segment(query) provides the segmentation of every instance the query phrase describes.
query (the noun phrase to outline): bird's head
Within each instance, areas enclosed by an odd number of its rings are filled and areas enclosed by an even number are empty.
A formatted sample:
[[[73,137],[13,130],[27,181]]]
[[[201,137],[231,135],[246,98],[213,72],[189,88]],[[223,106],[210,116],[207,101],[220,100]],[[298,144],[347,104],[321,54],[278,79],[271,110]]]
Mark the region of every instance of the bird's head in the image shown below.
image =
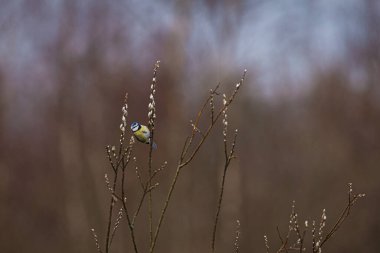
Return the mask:
[[[133,122],[131,125],[131,129],[134,133],[135,132],[141,128],[141,125],[137,122]]]

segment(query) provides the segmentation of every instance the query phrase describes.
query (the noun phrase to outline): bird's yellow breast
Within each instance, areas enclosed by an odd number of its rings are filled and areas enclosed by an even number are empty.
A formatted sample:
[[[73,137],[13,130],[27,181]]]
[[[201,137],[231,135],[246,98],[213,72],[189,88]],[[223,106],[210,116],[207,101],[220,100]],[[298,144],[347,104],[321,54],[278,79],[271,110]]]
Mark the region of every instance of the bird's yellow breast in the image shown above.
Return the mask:
[[[135,137],[140,141],[144,143],[149,143],[150,133],[149,129],[147,129],[149,128],[143,125],[140,126],[142,127],[138,130],[134,132]]]

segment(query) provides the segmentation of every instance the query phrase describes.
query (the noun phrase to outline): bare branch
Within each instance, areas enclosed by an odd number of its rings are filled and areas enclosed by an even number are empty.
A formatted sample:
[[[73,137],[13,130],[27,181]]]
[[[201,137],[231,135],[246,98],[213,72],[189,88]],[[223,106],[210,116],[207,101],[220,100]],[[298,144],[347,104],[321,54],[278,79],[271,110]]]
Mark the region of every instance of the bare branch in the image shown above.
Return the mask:
[[[189,149],[192,145],[196,131],[194,127],[190,135],[186,138],[184,146],[180,156],[174,177],[171,184],[163,207],[161,211],[153,238],[153,241],[150,248],[149,252],[152,253],[154,250],[160,230],[167,209],[177,182],[178,177],[181,171],[185,166],[189,164],[198,152],[209,135],[215,124],[220,117],[223,111],[228,105],[232,103],[239,89],[243,83],[245,78],[246,70],[245,70],[242,77],[240,81],[236,86],[232,94],[226,104],[222,106],[222,107],[216,115],[205,132],[201,139],[190,154],[188,156]],[[198,127],[201,117],[207,105],[211,99],[210,95],[206,100],[200,111],[198,113],[193,126]],[[219,83],[214,90],[215,93],[219,85]]]
[[[232,145],[230,150],[228,150],[227,139],[227,128],[228,124],[227,117],[227,111],[228,107],[227,106],[223,112],[223,121],[222,119],[223,127],[223,137],[224,147],[225,161],[222,179],[220,190],[220,194],[218,199],[218,203],[215,218],[213,228],[211,244],[211,252],[215,252],[215,246],[216,236],[217,226],[219,219],[223,197],[226,176],[229,165],[234,156],[234,150],[236,142],[237,135],[237,131],[235,131],[235,132]]]
[[[92,228],[91,231],[95,242],[96,248],[97,246],[97,250],[99,253],[103,253],[102,252],[99,242],[98,237],[95,231],[96,230]]]
[[[237,222],[236,233],[234,245],[235,249],[235,253],[239,253],[239,247],[240,231],[240,222],[239,220],[235,221]]]
[[[350,212],[351,208],[358,199],[365,196],[365,194],[353,194],[352,188],[352,184],[349,184],[348,197],[348,203],[335,223],[328,233],[323,238],[324,229],[326,225],[327,218],[325,209],[323,209],[318,228],[317,231],[316,223],[313,219],[311,229],[312,252],[315,253],[321,252],[323,246],[333,235],[339,229],[342,224],[347,218]],[[280,248],[277,251],[277,253],[284,251],[288,252],[288,250],[295,250],[301,253],[307,250],[304,246],[305,237],[309,228],[308,222],[306,219],[304,229],[302,232],[298,222],[298,215],[295,211],[295,204],[293,201],[291,216],[290,214],[289,229],[285,239],[281,236],[278,226],[277,231],[281,244]],[[297,239],[292,246],[288,247],[288,243],[290,236],[293,232]]]

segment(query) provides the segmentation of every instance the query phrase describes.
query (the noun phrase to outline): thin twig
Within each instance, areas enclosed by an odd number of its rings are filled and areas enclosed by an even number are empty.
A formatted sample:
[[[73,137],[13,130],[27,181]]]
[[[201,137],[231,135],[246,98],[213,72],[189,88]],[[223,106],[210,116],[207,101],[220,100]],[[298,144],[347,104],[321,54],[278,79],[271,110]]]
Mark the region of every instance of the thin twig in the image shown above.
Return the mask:
[[[212,237],[211,248],[212,252],[215,252],[215,242],[217,227],[220,212],[221,208],[224,190],[224,186],[225,182],[226,174],[230,161],[228,161],[230,160],[226,161],[223,172],[223,174],[221,186],[217,209],[214,222],[213,229]]]
[[[358,199],[365,196],[365,194],[352,194],[352,184],[349,184],[348,197],[348,202],[333,226],[323,239],[322,237],[324,228],[326,223],[326,218],[325,209],[323,209],[321,218],[318,230],[318,232],[316,228],[316,224],[315,220],[312,221],[311,232],[312,252],[317,253],[321,250],[323,245],[334,235],[350,214],[351,209]],[[301,253],[307,250],[304,247],[305,237],[307,233],[308,223],[307,219],[305,222],[305,230],[301,231],[298,223],[297,214],[295,211],[295,206],[293,201],[292,212],[290,218],[289,225],[289,229],[285,239],[282,237],[278,227],[277,226],[277,231],[281,244],[280,248],[277,251],[277,253],[284,251],[288,252],[288,250],[297,251]],[[294,232],[297,237],[297,241],[291,246],[287,248],[288,241],[292,232]]]
[[[97,233],[96,235],[95,229],[92,228],[91,230],[93,237],[93,238],[95,242],[96,248],[97,246],[97,250],[99,253],[103,253],[102,252],[98,238]]]
[[[304,239],[306,234],[306,230],[304,231],[303,232],[302,237],[298,238],[300,239],[300,253],[304,252],[303,251],[303,247]]]
[[[122,219],[123,209],[122,207],[119,211],[116,221],[114,225],[114,228],[113,228],[110,240],[110,245],[111,245],[115,234],[118,227],[119,227],[121,219]]]
[[[266,249],[266,253],[269,253],[269,245],[268,238],[265,234],[264,236],[264,240]]]
[[[289,236],[289,235],[286,236],[286,240],[284,241],[279,230],[279,228],[280,227],[276,226],[277,233],[282,244],[280,248],[277,252],[278,253],[284,250],[286,251],[284,252],[288,252],[287,248],[286,248]]]
[[[238,220],[237,219],[237,223],[236,232],[234,245],[235,249],[235,253],[239,253],[239,247],[240,231],[240,221]]]
[[[155,120],[156,116],[155,102],[154,97],[155,91],[155,87],[157,82],[156,79],[160,61],[157,61],[154,68],[153,77],[151,86],[150,101],[148,108],[148,114],[150,133],[150,142],[148,162],[148,174],[149,172],[148,188],[151,188],[152,186],[151,182],[152,178],[152,153],[154,141]],[[152,193],[150,190],[148,193],[149,200],[148,203],[148,210],[149,228],[150,242],[150,246],[153,242],[153,221],[152,198]]]
[[[223,113],[224,115],[223,123],[224,127],[223,128],[224,150],[225,156],[225,163],[223,173],[218,202],[215,218],[213,228],[211,244],[211,251],[215,253],[215,245],[217,226],[221,209],[222,202],[223,198],[225,183],[226,176],[229,165],[234,156],[234,149],[236,144],[237,132],[236,130],[235,132],[233,141],[230,152],[229,150],[228,152],[227,141],[227,115],[226,113],[227,107]]]
[[[122,182],[121,186],[122,196],[122,204],[124,211],[125,212],[128,225],[130,232],[133,245],[135,253],[138,253],[138,249],[135,237],[134,231],[134,227],[131,221],[128,209],[126,202],[127,198],[126,197],[124,183],[125,185],[125,169],[129,161],[129,159],[125,164],[123,158],[123,167]]]
[[[331,229],[327,234],[323,240],[321,241],[320,246],[321,247],[331,238],[344,222],[349,215],[350,213],[351,208],[355,203],[358,199],[365,196],[365,194],[358,194],[352,195],[352,185],[350,182],[349,186],[348,197],[348,201],[347,205],[342,212],[340,216],[334,225]]]
[[[126,121],[126,117],[128,114],[127,108],[128,108],[127,102],[128,94],[125,95],[124,105],[122,108],[122,122],[120,126],[120,131],[121,129],[119,144],[118,154],[116,155],[114,147],[110,148],[108,145],[106,148],[107,153],[110,164],[114,172],[114,179],[112,189],[112,194],[110,202],[108,220],[106,236],[106,240],[105,251],[107,253],[109,252],[110,245],[110,241],[111,225],[113,213],[113,208],[116,201],[114,194],[115,192],[117,179],[118,177],[119,166],[124,160],[125,153],[123,153],[123,148],[125,136]],[[112,152],[114,157],[117,161],[116,166],[114,163],[110,154],[112,150]],[[123,165],[123,169],[124,171],[124,167]]]
[[[154,250],[160,230],[162,223],[164,218],[175,187],[177,182],[178,177],[182,169],[183,168],[190,163],[195,156],[196,155],[213,128],[216,122],[219,118],[226,107],[231,103],[232,103],[238,90],[245,80],[246,70],[245,70],[241,79],[234,90],[227,103],[228,104],[223,105],[222,107],[215,117],[214,121],[211,122],[208,128],[200,140],[191,154],[186,158],[190,147],[194,138],[196,132],[194,128],[191,134],[185,141],[181,155],[179,159],[174,177],[171,184],[163,207],[160,214],[153,238],[153,241],[148,252],[152,253]],[[199,111],[195,121],[194,126],[197,127],[202,114],[205,108],[211,99],[209,95],[201,110]],[[220,86],[218,84],[215,90]]]
[[[107,227],[106,244],[106,253],[110,252],[109,251],[109,242],[110,238],[111,224],[112,220],[113,208],[115,203],[115,199],[112,195],[111,197],[109,209],[108,222]],[[118,173],[116,171],[114,178],[114,180],[112,190],[115,191],[117,178]]]
[[[112,195],[111,197],[109,209],[109,212],[107,228],[106,239],[106,253],[110,252],[109,251],[110,243],[111,221],[112,223],[113,208],[115,203],[115,199]],[[112,188],[112,192],[115,192],[117,179],[118,175],[118,170],[120,163],[120,161],[123,159],[121,158],[120,158],[114,171],[114,179]],[[119,157],[120,157],[123,143],[121,141],[119,149]],[[122,136],[123,138],[123,133]]]

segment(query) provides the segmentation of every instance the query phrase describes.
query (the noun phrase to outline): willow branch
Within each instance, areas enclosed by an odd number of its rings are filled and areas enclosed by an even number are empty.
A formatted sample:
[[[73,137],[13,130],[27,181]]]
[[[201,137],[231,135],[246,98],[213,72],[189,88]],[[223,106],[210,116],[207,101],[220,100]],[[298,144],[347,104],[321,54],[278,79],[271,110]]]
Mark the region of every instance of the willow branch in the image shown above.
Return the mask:
[[[222,108],[215,117],[215,119],[211,122],[204,135],[203,135],[193,151],[188,157],[186,160],[186,158],[195,136],[196,131],[194,127],[191,134],[186,140],[179,159],[174,177],[171,184],[163,207],[161,211],[153,238],[153,241],[148,252],[152,253],[154,250],[160,230],[163,221],[170,201],[175,187],[177,182],[178,177],[182,169],[191,162],[202,146],[225,108],[231,103],[232,103],[238,90],[245,80],[246,70],[245,70],[241,79],[234,90],[227,103],[222,106]],[[198,127],[199,122],[204,111],[206,107],[210,100],[210,96],[209,96],[201,109],[198,113],[195,122],[194,126]],[[216,88],[219,86],[218,84]]]

